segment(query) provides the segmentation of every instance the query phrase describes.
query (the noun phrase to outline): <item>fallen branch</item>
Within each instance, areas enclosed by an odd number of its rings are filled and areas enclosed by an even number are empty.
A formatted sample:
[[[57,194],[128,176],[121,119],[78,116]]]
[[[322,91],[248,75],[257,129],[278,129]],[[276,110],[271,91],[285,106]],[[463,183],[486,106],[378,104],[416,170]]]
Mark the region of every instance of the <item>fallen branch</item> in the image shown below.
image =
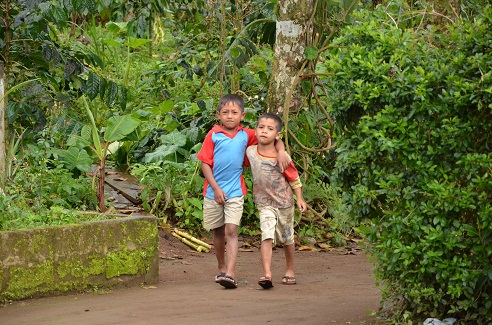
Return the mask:
[[[177,238],[184,243],[189,246],[193,248],[199,252],[209,252],[209,249],[205,247],[194,243],[187,239],[183,237],[182,237],[175,232],[173,232],[172,235]]]
[[[189,234],[176,229],[173,231],[182,237],[184,237],[192,241],[197,244],[202,246],[208,249],[211,249],[211,245],[200,240],[194,237]]]

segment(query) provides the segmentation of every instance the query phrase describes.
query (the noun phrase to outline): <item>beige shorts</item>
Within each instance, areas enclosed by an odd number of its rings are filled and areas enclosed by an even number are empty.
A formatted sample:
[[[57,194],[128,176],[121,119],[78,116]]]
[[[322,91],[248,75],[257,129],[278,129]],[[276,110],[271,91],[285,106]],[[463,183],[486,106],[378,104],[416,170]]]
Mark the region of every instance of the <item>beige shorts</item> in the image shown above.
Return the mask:
[[[239,226],[243,212],[244,198],[243,196],[228,199],[225,205],[221,205],[217,203],[213,200],[205,197],[203,207],[203,217],[204,221],[203,224],[205,229],[209,230],[218,228],[222,226],[227,223],[232,224]]]
[[[284,245],[294,244],[294,206],[288,208],[280,209],[269,206],[259,206],[260,225],[262,233],[262,241],[266,239],[273,239],[274,243],[278,243]]]

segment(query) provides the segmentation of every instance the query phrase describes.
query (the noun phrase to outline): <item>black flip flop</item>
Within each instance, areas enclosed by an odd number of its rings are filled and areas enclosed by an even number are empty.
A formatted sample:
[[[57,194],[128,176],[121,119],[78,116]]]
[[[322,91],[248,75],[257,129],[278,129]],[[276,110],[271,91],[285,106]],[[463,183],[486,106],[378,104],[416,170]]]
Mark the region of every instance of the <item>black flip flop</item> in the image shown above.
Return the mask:
[[[228,289],[233,289],[237,288],[238,285],[235,279],[232,277],[228,275],[225,275],[220,279],[219,284],[222,286]]]
[[[258,284],[264,289],[269,289],[273,287],[273,283],[271,279],[272,278],[270,278],[263,277],[259,279]]]
[[[215,274],[214,281],[215,283],[219,283],[220,282],[220,278],[224,277],[226,274],[223,272],[219,272],[216,276]]]

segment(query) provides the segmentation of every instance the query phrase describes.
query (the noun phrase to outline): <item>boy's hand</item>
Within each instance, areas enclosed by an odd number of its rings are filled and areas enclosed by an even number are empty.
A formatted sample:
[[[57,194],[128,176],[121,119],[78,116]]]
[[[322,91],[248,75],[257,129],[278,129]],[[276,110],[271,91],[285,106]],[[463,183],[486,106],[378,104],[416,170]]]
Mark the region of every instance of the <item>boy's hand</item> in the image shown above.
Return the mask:
[[[299,209],[301,212],[305,212],[307,210],[307,206],[305,201],[302,199],[298,199],[297,201],[297,205]]]
[[[225,205],[226,203],[227,197],[225,192],[220,188],[218,190],[214,190],[214,198],[215,202],[216,202],[221,205]]]
[[[283,151],[278,151],[276,165],[279,165],[280,171],[281,172],[283,173],[287,168],[289,165],[290,161],[284,149]]]

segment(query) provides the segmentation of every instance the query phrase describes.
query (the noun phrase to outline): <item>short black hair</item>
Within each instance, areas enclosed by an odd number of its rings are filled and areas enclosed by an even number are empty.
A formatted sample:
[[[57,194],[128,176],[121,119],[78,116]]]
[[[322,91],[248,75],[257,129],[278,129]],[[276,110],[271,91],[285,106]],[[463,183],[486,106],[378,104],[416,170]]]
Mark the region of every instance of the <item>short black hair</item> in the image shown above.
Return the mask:
[[[276,122],[277,126],[277,132],[281,132],[283,127],[283,122],[281,118],[276,114],[272,113],[264,113],[258,118],[258,122],[261,119],[265,118],[266,119],[272,119]]]
[[[217,112],[221,112],[220,111],[227,103],[231,103],[235,104],[239,107],[242,112],[244,112],[244,101],[242,97],[236,94],[230,94],[223,96],[220,100],[218,105]]]

